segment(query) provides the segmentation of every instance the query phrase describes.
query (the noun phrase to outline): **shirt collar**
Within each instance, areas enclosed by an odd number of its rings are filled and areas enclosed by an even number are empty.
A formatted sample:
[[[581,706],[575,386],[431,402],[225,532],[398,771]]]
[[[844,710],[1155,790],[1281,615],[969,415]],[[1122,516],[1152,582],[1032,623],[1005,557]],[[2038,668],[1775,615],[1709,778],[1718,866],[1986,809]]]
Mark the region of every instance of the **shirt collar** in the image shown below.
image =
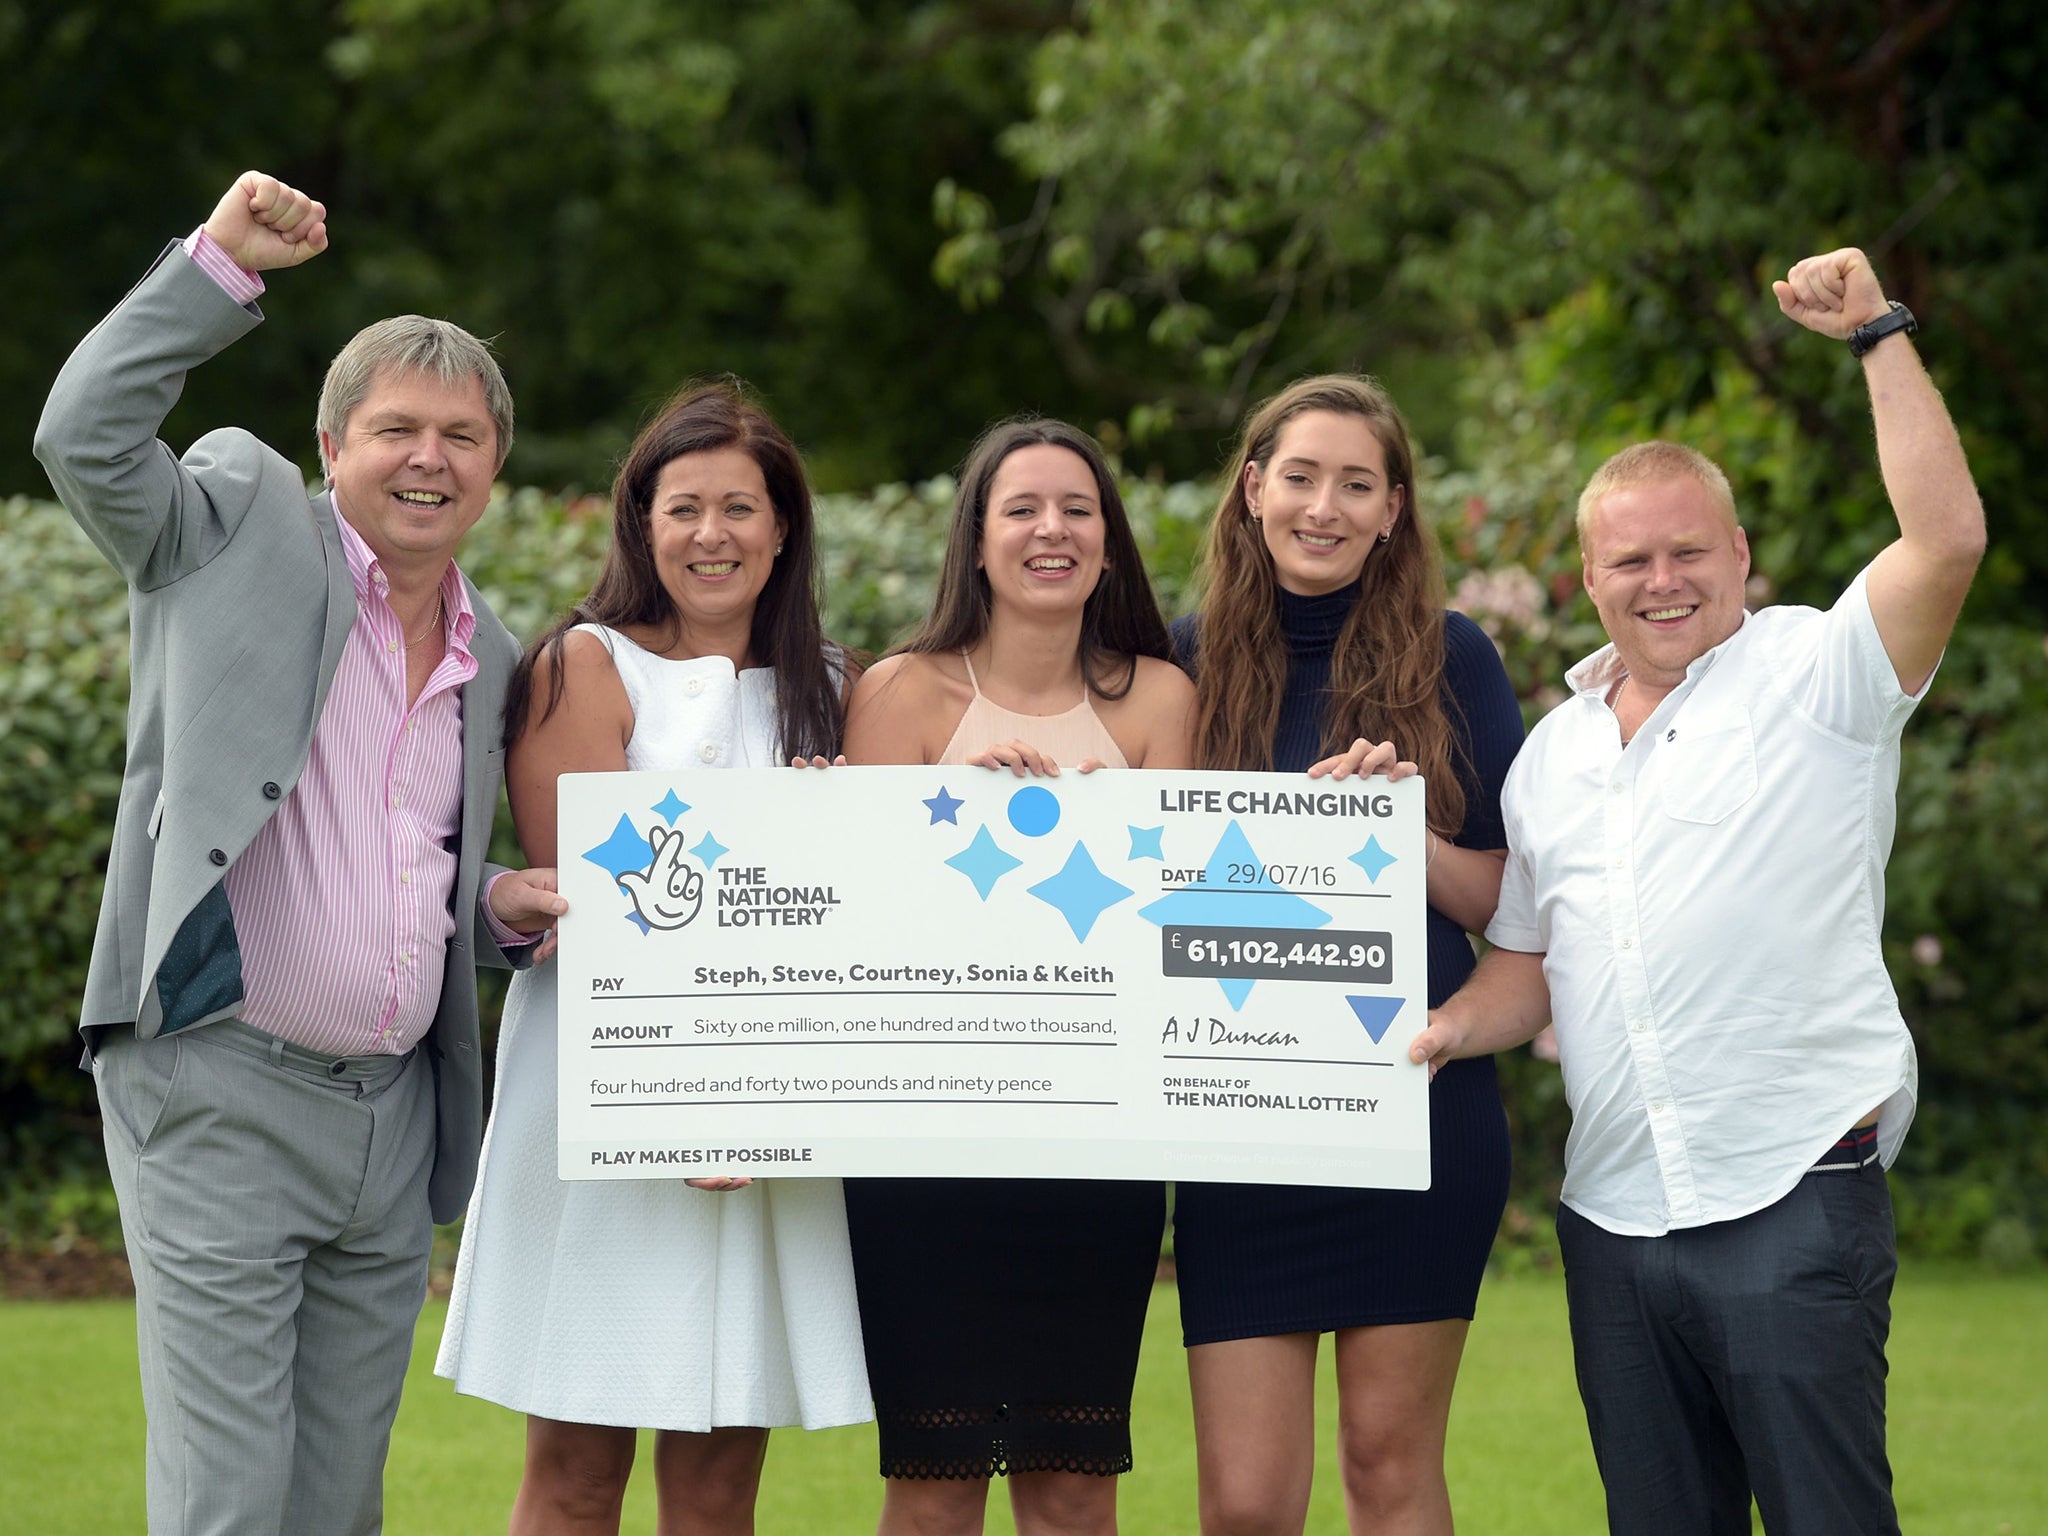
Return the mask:
[[[1576,695],[1605,698],[1627,673],[1627,669],[1611,642],[1568,669],[1566,682]],[[1688,682],[1707,671],[1750,622],[1752,616],[1745,610],[1735,633],[1691,662],[1685,671]]]
[[[387,581],[377,556],[341,511],[337,503],[331,503],[358,604],[366,603],[373,590],[380,600],[388,601]],[[466,653],[476,625],[475,612],[468,595],[468,585],[454,561],[449,560],[439,588],[449,623],[449,632],[456,646]]]

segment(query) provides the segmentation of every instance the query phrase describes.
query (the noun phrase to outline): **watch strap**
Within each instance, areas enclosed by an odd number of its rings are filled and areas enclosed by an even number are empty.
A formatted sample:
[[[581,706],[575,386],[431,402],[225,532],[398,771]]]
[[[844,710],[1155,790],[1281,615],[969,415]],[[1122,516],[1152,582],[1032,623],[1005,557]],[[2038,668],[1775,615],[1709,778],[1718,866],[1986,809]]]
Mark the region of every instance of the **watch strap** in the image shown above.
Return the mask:
[[[1846,339],[1852,357],[1861,359],[1880,341],[1893,333],[1902,331],[1909,335],[1918,331],[1917,322],[1911,311],[1899,300],[1891,300],[1886,313],[1855,328]]]

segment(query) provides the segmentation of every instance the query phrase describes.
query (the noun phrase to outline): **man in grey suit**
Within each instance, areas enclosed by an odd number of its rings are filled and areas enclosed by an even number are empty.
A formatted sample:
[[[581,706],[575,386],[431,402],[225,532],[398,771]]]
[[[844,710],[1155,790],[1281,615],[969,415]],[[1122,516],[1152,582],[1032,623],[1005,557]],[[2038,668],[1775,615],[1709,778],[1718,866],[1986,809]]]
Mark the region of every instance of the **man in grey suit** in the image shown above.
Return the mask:
[[[451,561],[458,541],[483,511],[513,435],[510,395],[486,347],[449,323],[408,315],[367,328],[334,360],[320,401],[319,437],[329,490],[309,500],[296,465],[239,429],[211,432],[180,458],[154,436],[190,370],[260,323],[261,272],[305,262],[327,246],[324,208],[276,179],[249,172],[80,345],[56,381],[35,442],[60,498],[130,584],[132,673],[127,762],[82,1016],[137,1293],[153,1533],[358,1533],[382,1527],[382,1466],[426,1281],[433,1223],[460,1213],[475,1175],[482,1112],[474,965],[520,958],[565,909],[551,870],[491,871],[482,862],[501,786],[501,695],[519,649]]]

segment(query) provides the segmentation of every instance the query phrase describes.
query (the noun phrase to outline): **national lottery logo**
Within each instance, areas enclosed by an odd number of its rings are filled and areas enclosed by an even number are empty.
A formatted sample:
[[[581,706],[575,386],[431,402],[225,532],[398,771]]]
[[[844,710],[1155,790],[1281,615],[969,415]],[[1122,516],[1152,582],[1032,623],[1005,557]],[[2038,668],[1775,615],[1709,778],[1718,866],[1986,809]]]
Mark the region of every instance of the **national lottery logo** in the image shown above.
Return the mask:
[[[628,870],[616,873],[616,882],[625,890],[642,922],[649,928],[671,930],[687,927],[699,914],[705,881],[702,873],[686,864],[685,837],[681,832],[656,827],[647,835],[652,857],[645,871]]]
[[[581,856],[608,872],[624,899],[622,916],[644,934],[685,930],[710,911],[715,927],[816,926],[841,903],[832,885],[772,879],[768,868],[727,859],[734,852],[707,829],[700,833],[681,824],[693,809],[671,790],[648,810],[654,819],[641,826],[630,812],[620,814],[610,836]]]

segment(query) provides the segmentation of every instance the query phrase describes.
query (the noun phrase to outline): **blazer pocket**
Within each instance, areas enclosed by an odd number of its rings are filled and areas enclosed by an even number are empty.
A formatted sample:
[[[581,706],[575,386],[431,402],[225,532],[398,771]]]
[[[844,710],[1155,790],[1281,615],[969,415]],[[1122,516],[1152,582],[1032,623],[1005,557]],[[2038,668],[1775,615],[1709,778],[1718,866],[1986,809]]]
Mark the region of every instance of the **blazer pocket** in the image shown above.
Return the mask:
[[[165,793],[161,790],[156,798],[147,823],[146,832],[148,838],[154,841],[158,836],[166,802]]]
[[[1674,738],[1660,745],[1664,774],[1660,796],[1666,813],[1675,819],[1696,824],[1718,824],[1757,794],[1759,782],[1753,727],[1748,711],[1738,709],[1689,730],[1681,727]]]

